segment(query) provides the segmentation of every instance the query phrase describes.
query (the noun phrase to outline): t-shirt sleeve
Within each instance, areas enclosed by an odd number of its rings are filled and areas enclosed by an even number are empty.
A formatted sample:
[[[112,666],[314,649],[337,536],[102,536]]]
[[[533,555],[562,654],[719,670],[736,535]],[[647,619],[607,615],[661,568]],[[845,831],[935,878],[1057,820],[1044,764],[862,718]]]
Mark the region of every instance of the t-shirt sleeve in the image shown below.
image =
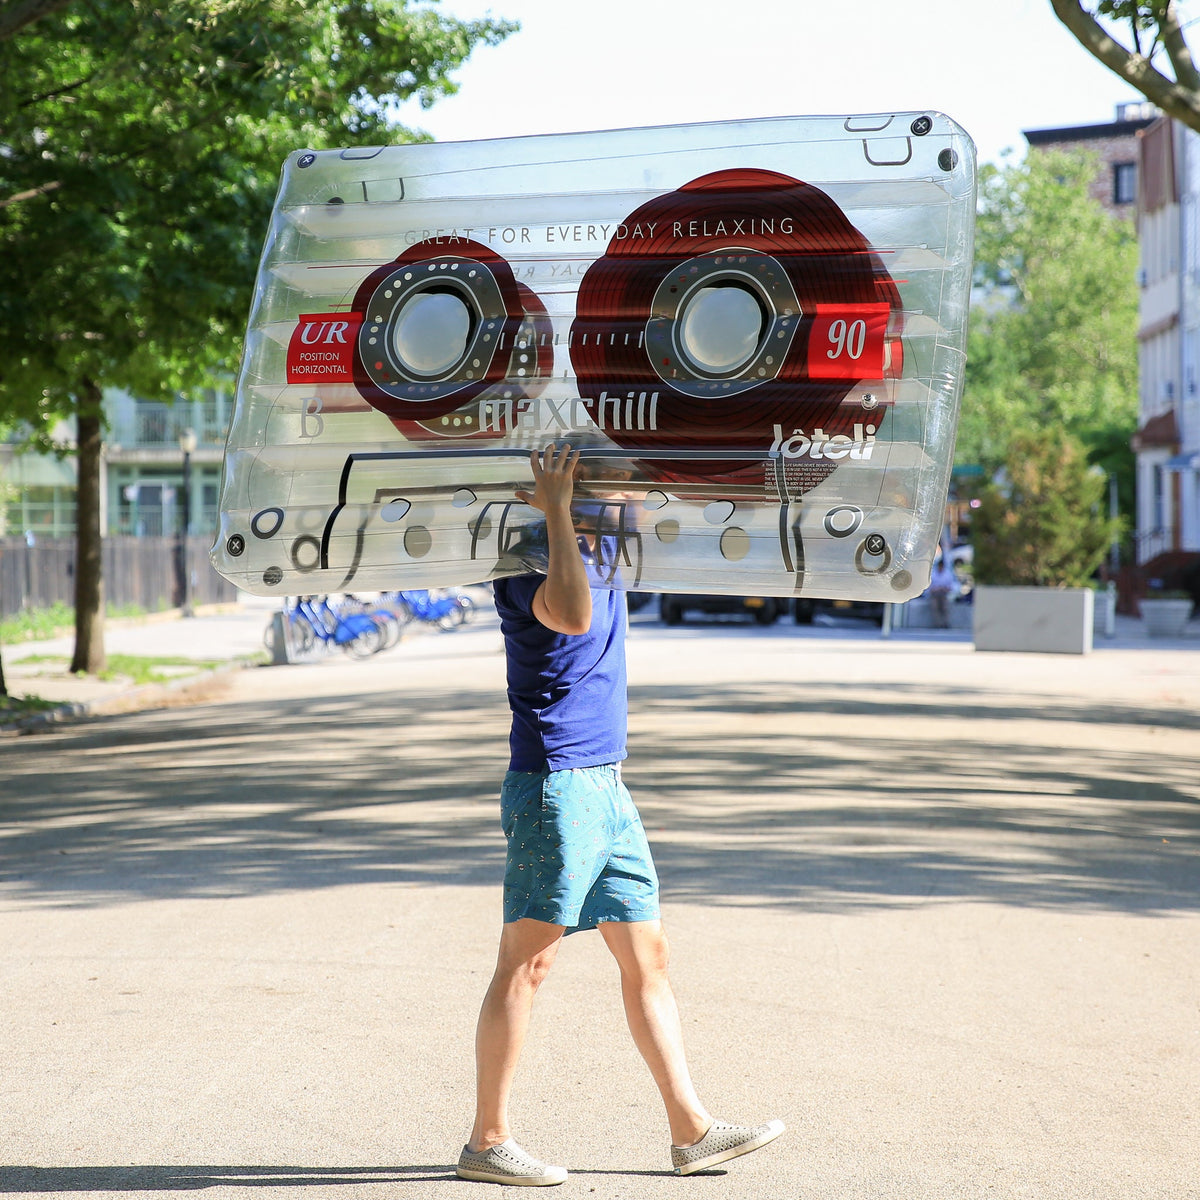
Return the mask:
[[[516,613],[533,619],[532,603],[533,598],[541,584],[545,582],[545,576],[538,574],[524,574],[495,581],[493,588],[494,596],[501,605]]]

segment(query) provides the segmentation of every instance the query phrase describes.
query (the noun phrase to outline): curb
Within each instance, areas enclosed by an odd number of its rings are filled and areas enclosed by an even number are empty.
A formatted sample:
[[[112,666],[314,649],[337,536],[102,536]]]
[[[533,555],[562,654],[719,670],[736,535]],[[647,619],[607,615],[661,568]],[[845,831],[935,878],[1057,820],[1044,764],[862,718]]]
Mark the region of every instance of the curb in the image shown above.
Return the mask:
[[[137,685],[105,697],[87,701],[68,701],[49,709],[4,721],[0,725],[0,734],[19,735],[32,733],[44,727],[88,717],[151,709],[218,681],[225,676],[259,664],[247,661],[231,663],[166,682]]]

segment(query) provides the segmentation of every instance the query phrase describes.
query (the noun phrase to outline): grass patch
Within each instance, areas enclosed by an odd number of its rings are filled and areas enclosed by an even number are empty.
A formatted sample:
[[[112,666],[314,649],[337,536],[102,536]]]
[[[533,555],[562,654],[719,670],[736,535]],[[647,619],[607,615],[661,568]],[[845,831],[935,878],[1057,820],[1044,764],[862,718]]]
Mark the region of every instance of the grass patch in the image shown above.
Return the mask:
[[[200,660],[179,656],[161,656],[157,657],[122,654],[108,654],[106,668],[95,677],[109,683],[125,678],[137,685],[168,682],[189,675],[215,669],[225,664],[225,660]],[[70,661],[62,655],[28,655],[20,659],[21,664],[52,664],[65,666]]]
[[[119,654],[109,654],[106,669],[97,677],[108,682],[120,678],[127,678],[136,684],[164,683],[179,678],[186,673],[196,673],[215,669],[223,664],[223,660],[198,660],[185,657],[149,657]],[[180,668],[190,668],[190,671],[181,672]]]
[[[0,643],[14,644],[29,641],[46,640],[74,633],[75,616],[73,606],[59,602],[46,609],[31,609],[0,619]],[[147,615],[146,610],[138,604],[115,605],[106,609],[106,619],[136,618]]]
[[[125,604],[123,605],[114,605],[106,607],[106,619],[120,619],[144,617],[148,615],[148,610],[137,604]],[[161,604],[156,611],[165,611],[165,605]]]
[[[0,619],[0,642],[9,644],[28,641],[49,639],[72,631],[74,624],[74,611],[72,607],[60,602],[47,609],[24,610],[14,615]]]
[[[226,660],[198,660],[180,656],[158,657],[115,654],[108,656],[107,668],[95,678],[108,682],[128,682],[135,686],[169,683],[180,680],[188,680],[226,665]],[[0,727],[20,727],[22,720],[64,706],[64,700],[47,700],[33,694],[20,695],[0,695]],[[41,673],[43,677],[51,675],[61,678],[66,672],[69,660],[66,656],[46,655],[32,655],[21,660],[22,664],[28,663],[47,664],[57,669]]]
[[[34,695],[17,696],[3,695],[0,699],[0,723],[5,723],[10,720],[26,717],[58,707],[58,702],[46,700]]]

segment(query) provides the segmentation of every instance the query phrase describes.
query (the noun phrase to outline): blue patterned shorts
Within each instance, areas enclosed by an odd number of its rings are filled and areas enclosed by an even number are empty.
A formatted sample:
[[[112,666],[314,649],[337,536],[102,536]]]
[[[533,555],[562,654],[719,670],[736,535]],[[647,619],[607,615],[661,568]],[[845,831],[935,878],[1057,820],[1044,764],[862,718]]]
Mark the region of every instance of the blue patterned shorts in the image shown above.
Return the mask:
[[[655,920],[660,916],[658,880],[641,819],[616,764],[549,772],[507,772],[501,792],[501,822],[508,842],[504,888],[504,922],[531,918],[567,927],[568,932],[594,928],[599,922]]]

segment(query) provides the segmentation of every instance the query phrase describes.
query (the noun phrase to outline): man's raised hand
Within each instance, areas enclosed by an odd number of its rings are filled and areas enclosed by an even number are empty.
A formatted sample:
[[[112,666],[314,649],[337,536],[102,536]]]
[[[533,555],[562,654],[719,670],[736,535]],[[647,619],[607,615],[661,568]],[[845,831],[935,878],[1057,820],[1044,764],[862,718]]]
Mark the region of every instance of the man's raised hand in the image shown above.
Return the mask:
[[[552,509],[569,510],[573,492],[575,475],[580,459],[580,451],[565,443],[560,446],[552,441],[541,454],[536,450],[531,451],[530,462],[534,477],[534,491],[519,489],[515,493],[518,499],[545,513]]]

